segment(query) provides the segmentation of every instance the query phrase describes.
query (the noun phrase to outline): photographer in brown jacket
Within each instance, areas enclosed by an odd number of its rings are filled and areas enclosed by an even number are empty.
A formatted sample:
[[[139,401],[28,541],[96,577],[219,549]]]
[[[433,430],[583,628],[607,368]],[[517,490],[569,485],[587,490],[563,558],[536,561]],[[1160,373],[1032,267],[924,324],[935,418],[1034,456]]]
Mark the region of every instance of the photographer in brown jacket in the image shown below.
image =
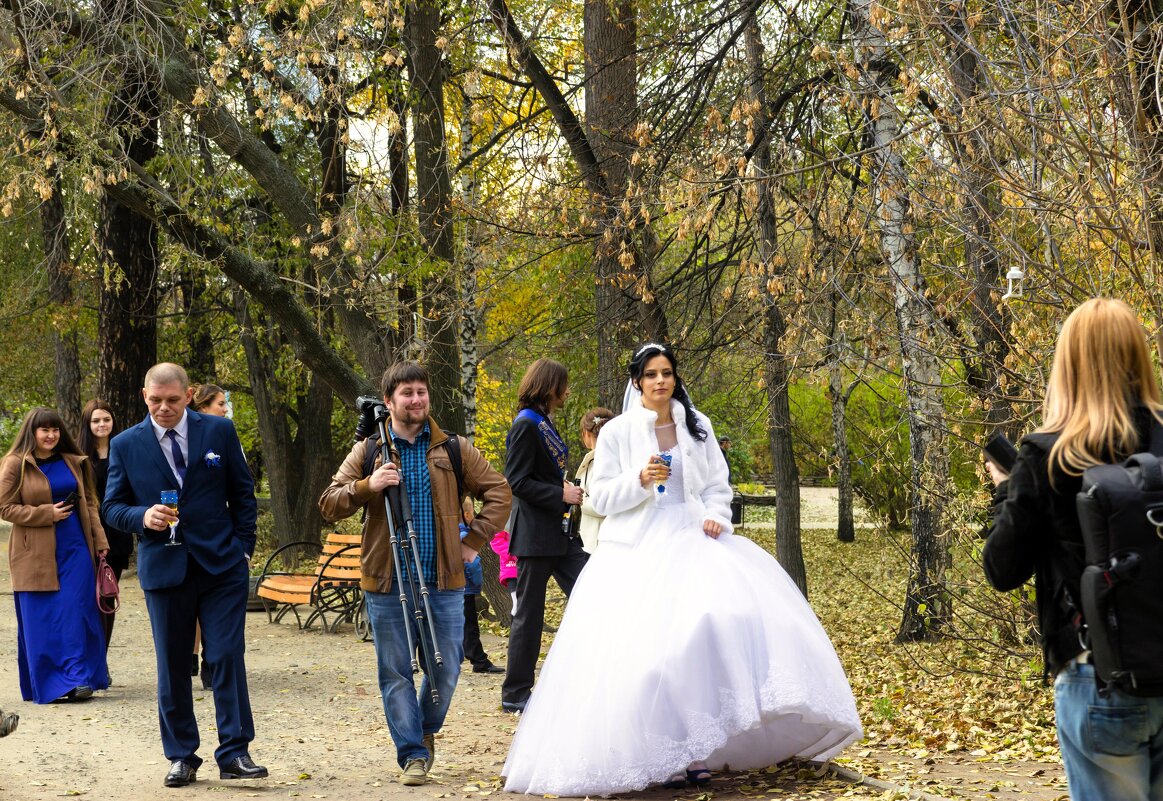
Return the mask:
[[[512,496],[505,480],[468,441],[459,438],[461,486],[482,503],[463,542],[460,537],[461,512],[457,478],[446,434],[430,416],[428,373],[415,362],[400,362],[387,369],[382,380],[383,399],[390,419],[385,427],[391,459],[385,464],[377,454],[367,475],[369,448],[380,449],[377,439],[357,442],[320,498],[319,507],[325,520],[335,521],[365,510],[361,563],[366,612],[374,635],[380,686],[386,717],[402,771],[399,781],[406,785],[423,785],[433,762],[434,735],[442,726],[458,679],[463,652],[465,564],[474,560],[478,551],[507,520]],[[413,527],[417,536],[416,558],[395,566],[386,513],[385,489],[401,486],[411,507]],[[407,643],[422,637],[413,612],[418,607],[431,610],[431,623],[442,664],[426,664],[418,698],[412,675],[413,655]],[[428,589],[427,602],[415,593],[411,580],[402,581],[409,608],[406,615],[395,578],[418,565]],[[439,692],[434,701],[430,684]]]

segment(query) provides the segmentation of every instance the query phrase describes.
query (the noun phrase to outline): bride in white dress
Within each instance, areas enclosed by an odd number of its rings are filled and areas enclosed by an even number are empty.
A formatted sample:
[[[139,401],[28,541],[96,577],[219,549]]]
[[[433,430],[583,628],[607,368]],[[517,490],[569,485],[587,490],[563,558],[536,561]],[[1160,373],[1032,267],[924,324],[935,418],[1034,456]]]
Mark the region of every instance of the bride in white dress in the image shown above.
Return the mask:
[[[852,693],[831,643],[801,593],[774,558],[753,543],[731,533],[727,468],[708,419],[691,406],[670,348],[650,343],[634,354],[625,412],[606,424],[599,435],[589,485],[593,507],[604,516],[598,546],[576,584],[560,628],[514,738],[503,772],[507,791],[568,796],[602,795],[642,789],[653,784],[706,784],[713,770],[744,770],[772,765],[792,757],[825,761],[863,735]]]

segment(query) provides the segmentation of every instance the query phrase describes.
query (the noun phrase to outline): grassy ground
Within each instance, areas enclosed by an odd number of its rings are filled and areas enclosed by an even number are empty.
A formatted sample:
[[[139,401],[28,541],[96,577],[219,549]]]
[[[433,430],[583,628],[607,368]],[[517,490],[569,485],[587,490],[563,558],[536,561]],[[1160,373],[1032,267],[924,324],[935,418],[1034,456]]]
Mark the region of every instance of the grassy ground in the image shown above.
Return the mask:
[[[811,604],[832,638],[849,677],[866,731],[866,740],[837,760],[870,775],[887,775],[894,761],[914,768],[941,763],[991,763],[1001,769],[1016,766],[1049,789],[1045,797],[1066,797],[1055,737],[1052,690],[1041,682],[1041,664],[1036,644],[1021,630],[1022,599],[994,592],[985,585],[977,558],[978,540],[970,534],[957,541],[949,574],[953,615],[946,628],[948,635],[932,643],[895,644],[908,575],[908,536],[875,530],[859,530],[855,543],[840,543],[831,528],[804,530],[802,537]],[[761,524],[773,517],[773,510],[748,510],[749,536],[774,554],[775,529]]]

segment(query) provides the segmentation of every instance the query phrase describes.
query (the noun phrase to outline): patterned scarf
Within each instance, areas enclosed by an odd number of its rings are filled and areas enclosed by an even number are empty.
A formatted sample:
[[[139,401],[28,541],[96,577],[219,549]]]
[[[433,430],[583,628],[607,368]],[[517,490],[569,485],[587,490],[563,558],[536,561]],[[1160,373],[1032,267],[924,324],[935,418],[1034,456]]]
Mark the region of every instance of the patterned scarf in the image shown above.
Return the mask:
[[[563,480],[566,474],[568,454],[568,447],[553,426],[548,417],[531,408],[524,408],[514,417],[514,423],[523,418],[533,421],[536,425],[543,444],[558,466]]]

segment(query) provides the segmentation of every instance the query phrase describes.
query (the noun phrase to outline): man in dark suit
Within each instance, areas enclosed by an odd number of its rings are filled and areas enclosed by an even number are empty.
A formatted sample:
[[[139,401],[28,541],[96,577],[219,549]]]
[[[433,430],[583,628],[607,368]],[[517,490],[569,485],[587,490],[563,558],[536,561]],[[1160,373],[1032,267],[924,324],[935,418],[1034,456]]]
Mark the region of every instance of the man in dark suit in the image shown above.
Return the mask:
[[[232,421],[187,410],[190,394],[188,378],[181,366],[163,362],[147,371],[143,395],[149,413],[144,421],[116,436],[111,442],[104,516],[114,528],[138,533],[138,575],[151,621],[158,669],[158,703],[163,749],[171,765],[164,782],[169,788],[191,784],[202,761],[196,754],[199,744],[189,669],[189,655],[197,620],[201,620],[204,657],[210,669],[219,741],[215,754],[222,779],[265,778],[268,770],[254,763],[247,748],[255,735],[244,665],[244,632],[250,558],[254,552],[257,510],[253,481]],[[160,502],[163,491],[178,491],[177,511]],[[172,539],[170,523],[178,524]]]
[[[548,415],[562,407],[568,395],[568,375],[564,365],[549,359],[539,359],[528,368],[518,388],[518,414],[508,434],[505,474],[513,494],[509,553],[518,558],[517,606],[510,632],[506,674],[501,689],[502,708],[509,712],[523,712],[531,694],[544,623],[545,593],[551,575],[568,597],[587,559],[579,536],[569,536],[563,529],[563,521],[571,506],[582,502],[582,489],[565,480],[568,451]]]

